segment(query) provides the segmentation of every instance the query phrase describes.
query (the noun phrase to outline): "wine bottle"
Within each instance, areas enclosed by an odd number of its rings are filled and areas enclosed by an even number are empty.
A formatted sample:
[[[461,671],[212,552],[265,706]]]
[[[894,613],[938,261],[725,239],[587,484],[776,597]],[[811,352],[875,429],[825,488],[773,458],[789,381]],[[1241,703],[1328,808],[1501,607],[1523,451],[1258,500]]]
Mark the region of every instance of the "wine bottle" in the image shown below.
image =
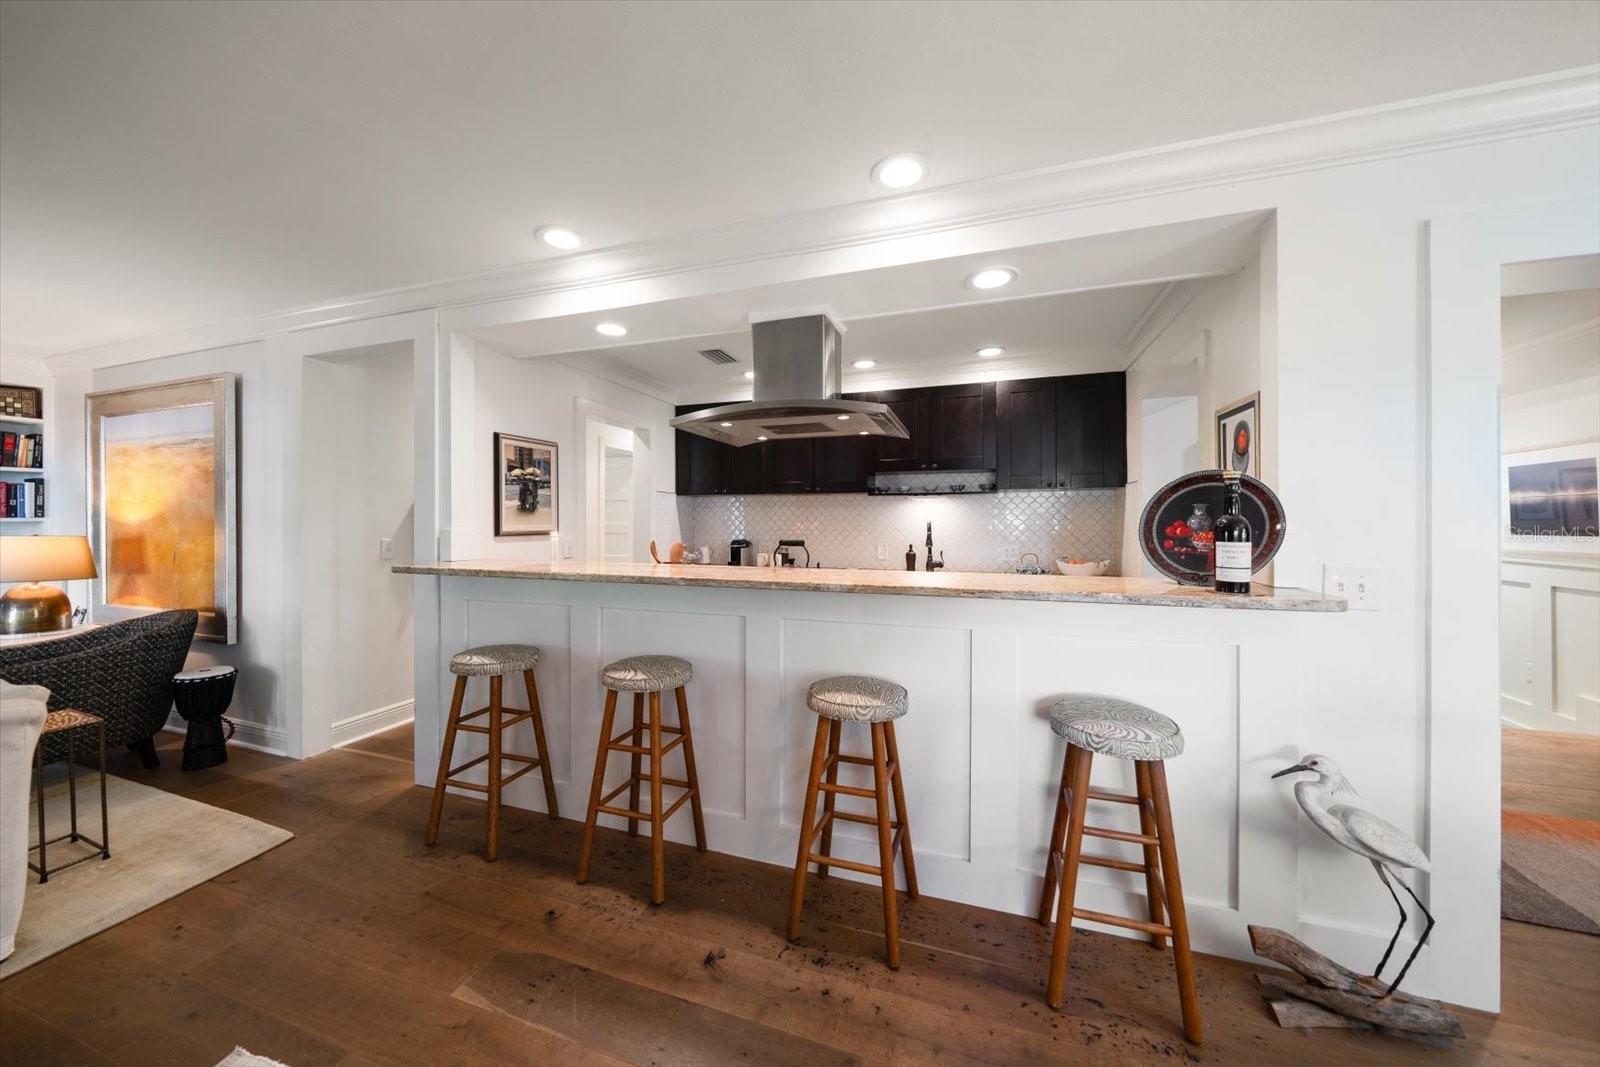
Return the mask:
[[[1251,588],[1253,543],[1249,522],[1240,513],[1240,473],[1227,469],[1223,473],[1224,502],[1222,515],[1213,524],[1215,569],[1214,574],[1214,589],[1219,593],[1250,594]]]

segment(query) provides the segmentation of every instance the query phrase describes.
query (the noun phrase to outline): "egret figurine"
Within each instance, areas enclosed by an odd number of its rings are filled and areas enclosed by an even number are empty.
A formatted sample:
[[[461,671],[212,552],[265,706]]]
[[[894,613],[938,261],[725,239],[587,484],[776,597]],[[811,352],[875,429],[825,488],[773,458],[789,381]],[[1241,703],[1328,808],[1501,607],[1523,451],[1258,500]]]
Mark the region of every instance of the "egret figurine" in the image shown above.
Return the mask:
[[[1407,912],[1395,889],[1396,882],[1416,904],[1426,919],[1426,926],[1414,949],[1383,995],[1384,1001],[1393,995],[1425,943],[1436,921],[1398,873],[1405,868],[1430,872],[1429,859],[1412,838],[1383,819],[1363,809],[1335,799],[1343,794],[1354,796],[1356,792],[1335,761],[1324,755],[1308,754],[1296,764],[1271,775],[1275,778],[1306,771],[1317,777],[1299,780],[1294,785],[1295,799],[1310,821],[1342,847],[1368,860],[1392,896],[1400,913],[1399,923],[1371,978],[1378,982],[1407,920]]]

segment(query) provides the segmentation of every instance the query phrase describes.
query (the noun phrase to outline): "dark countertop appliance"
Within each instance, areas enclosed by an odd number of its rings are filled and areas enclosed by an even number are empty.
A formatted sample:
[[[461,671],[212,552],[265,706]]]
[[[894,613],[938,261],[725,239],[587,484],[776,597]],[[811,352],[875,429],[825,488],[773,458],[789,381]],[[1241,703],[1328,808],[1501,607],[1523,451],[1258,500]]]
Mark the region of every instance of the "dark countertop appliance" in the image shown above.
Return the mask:
[[[739,538],[730,541],[729,552],[729,564],[733,566],[753,566],[755,562],[752,550],[752,543],[749,539]]]

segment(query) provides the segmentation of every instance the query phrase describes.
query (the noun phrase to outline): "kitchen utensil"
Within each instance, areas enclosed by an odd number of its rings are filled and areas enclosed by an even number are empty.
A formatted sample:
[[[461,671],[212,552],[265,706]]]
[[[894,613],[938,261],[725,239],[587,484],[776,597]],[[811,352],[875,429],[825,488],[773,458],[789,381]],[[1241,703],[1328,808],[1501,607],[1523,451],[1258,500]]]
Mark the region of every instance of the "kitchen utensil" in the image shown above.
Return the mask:
[[[1069,576],[1094,577],[1103,576],[1109,568],[1109,560],[1071,560],[1067,558],[1059,558],[1054,561],[1054,566],[1058,574]]]
[[[1214,568],[1213,551],[1210,530],[1194,530],[1189,521],[1196,512],[1195,504],[1206,504],[1210,515],[1222,514],[1222,470],[1214,469],[1192,472],[1170,482],[1154,494],[1141,513],[1138,530],[1140,546],[1152,566],[1179,584],[1210,586]],[[1252,572],[1258,572],[1269,564],[1282,546],[1286,531],[1286,516],[1280,500],[1267,485],[1248,475],[1241,476],[1241,512],[1252,530]]]
[[[649,549],[651,556],[655,563],[659,564],[662,562],[659,556],[656,542],[653,539],[649,544]]]

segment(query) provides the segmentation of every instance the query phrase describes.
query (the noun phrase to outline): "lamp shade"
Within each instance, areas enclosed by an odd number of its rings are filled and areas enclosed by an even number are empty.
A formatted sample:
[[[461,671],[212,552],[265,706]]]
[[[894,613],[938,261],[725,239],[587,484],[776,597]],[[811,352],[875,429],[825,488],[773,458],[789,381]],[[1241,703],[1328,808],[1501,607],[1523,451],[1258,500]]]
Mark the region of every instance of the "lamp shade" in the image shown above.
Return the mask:
[[[0,582],[33,582],[96,578],[97,571],[87,537],[74,535],[29,535],[0,537]]]

